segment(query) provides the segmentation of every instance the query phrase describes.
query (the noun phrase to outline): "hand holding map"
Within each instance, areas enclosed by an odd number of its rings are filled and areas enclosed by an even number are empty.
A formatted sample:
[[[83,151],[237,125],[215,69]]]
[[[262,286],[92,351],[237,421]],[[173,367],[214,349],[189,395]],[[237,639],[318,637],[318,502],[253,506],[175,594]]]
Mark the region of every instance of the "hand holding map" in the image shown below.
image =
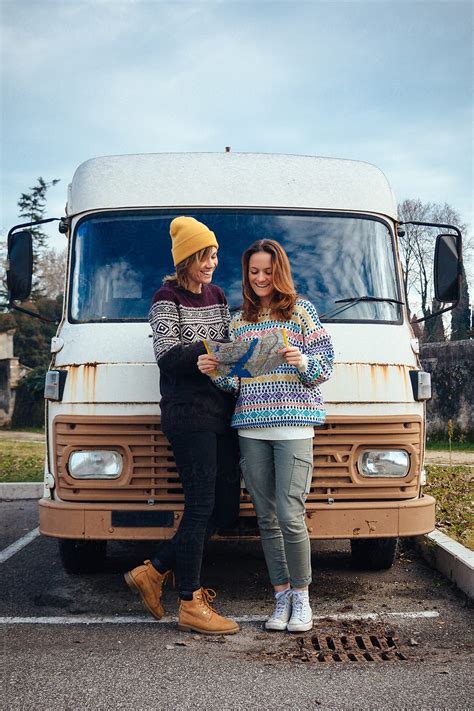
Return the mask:
[[[247,341],[236,341],[227,343],[205,340],[204,344],[208,353],[213,355],[218,359],[219,363],[216,370],[219,377],[236,377],[252,378],[269,372],[285,362],[284,356],[277,352],[288,346],[288,342],[285,329],[279,329],[261,337]]]

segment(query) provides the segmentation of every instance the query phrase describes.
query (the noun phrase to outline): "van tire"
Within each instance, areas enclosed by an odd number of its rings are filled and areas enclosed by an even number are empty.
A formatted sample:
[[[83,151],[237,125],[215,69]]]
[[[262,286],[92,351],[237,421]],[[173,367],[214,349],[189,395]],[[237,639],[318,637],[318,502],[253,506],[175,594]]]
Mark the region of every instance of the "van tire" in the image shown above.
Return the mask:
[[[96,573],[103,570],[105,562],[107,545],[107,541],[102,541],[59,539],[59,552],[62,564],[66,572],[74,574],[89,573]]]
[[[375,538],[371,539],[351,539],[350,543],[351,547],[352,561],[355,567],[359,569],[374,570],[379,570],[388,569],[392,566],[396,556],[398,542],[398,538]]]

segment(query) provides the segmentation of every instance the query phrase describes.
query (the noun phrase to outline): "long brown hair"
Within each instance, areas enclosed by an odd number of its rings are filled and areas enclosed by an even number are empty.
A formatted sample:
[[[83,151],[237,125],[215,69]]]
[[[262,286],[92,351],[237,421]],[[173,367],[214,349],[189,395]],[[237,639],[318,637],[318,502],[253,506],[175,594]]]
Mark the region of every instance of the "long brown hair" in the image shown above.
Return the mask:
[[[254,322],[258,321],[260,308],[260,298],[255,294],[250,284],[249,275],[249,262],[252,255],[262,251],[271,255],[273,270],[272,275],[274,290],[271,300],[270,307],[271,314],[278,319],[287,321],[291,319],[297,296],[292,276],[288,257],[284,249],[278,242],[268,239],[264,239],[254,242],[242,255],[242,270],[243,274],[242,287],[243,297],[242,316],[247,321]]]
[[[187,289],[189,285],[188,272],[191,266],[195,263],[203,262],[212,252],[215,248],[215,246],[209,246],[191,255],[176,265],[174,274],[166,275],[163,279],[163,283],[174,281],[181,287]]]

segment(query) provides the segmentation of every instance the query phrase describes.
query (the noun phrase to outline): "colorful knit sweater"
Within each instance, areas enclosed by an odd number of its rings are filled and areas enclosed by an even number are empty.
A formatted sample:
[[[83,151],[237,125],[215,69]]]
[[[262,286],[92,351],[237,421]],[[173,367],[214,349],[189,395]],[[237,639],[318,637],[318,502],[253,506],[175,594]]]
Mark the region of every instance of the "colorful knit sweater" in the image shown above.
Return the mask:
[[[302,370],[285,363],[267,374],[253,378],[242,378],[239,385],[238,378],[214,378],[214,382],[225,391],[239,392],[231,424],[233,428],[246,429],[288,426],[304,426],[322,424],[325,418],[325,409],[319,384],[327,380],[332,373],[334,353],[330,337],[322,326],[315,308],[312,303],[304,299],[298,298],[290,321],[280,321],[272,319],[268,311],[262,311],[258,322],[252,323],[243,320],[241,312],[233,318],[230,324],[230,339],[240,341],[248,341],[262,336],[276,329],[285,328],[290,346],[297,346],[307,357],[307,368]]]

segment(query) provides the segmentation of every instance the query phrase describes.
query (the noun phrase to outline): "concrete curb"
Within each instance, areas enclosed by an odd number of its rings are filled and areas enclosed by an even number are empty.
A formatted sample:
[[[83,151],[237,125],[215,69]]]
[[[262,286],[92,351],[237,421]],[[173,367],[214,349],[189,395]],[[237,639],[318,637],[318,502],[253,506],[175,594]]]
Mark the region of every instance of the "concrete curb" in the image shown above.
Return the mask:
[[[415,537],[415,544],[429,565],[439,571],[450,580],[472,600],[474,596],[474,553],[439,530],[436,530],[424,536]]]
[[[43,483],[35,483],[28,482],[26,483],[0,483],[0,500],[14,500],[37,499],[42,498],[44,489]]]

